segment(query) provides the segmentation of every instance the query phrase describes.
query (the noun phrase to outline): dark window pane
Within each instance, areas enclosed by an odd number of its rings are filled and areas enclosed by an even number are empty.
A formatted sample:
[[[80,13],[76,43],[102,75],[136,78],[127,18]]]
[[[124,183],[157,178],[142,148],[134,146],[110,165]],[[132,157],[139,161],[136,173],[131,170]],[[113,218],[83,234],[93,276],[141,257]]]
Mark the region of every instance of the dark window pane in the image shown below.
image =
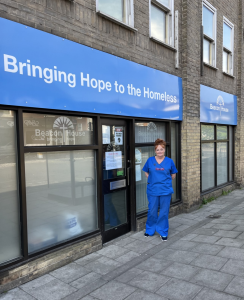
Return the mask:
[[[229,126],[229,181],[230,181],[234,180],[233,163],[234,158],[233,157],[233,149],[234,135],[234,131],[232,126]]]
[[[139,123],[135,123],[135,142],[138,143],[154,143],[156,139],[160,138],[164,140],[166,139],[166,127],[165,123],[161,122],[143,122]]]
[[[25,153],[26,183],[27,217],[28,223],[28,249],[30,253],[46,248],[87,233],[97,229],[96,173],[95,152],[91,150],[84,151],[68,151],[37,153]]]
[[[220,140],[224,140],[222,139],[226,140],[228,138],[227,131],[227,126],[217,126],[217,139]]]
[[[214,140],[214,126],[212,125],[201,125],[201,139],[204,140]]]
[[[217,143],[217,185],[219,185],[227,182],[228,178],[227,175],[227,143]]]
[[[205,143],[207,144],[202,144],[202,159],[201,157],[202,163],[202,189],[203,191],[208,189],[214,187],[215,183],[215,179],[214,164],[214,143]]]
[[[23,114],[24,124],[24,142],[25,146],[42,146],[65,145],[76,145],[93,144],[93,118],[80,117],[68,116],[50,115],[25,113]]]
[[[0,264],[19,257],[21,256],[20,233],[19,201],[17,170],[17,161],[16,138],[16,124],[14,111],[0,110],[0,221],[1,225],[0,236]]]

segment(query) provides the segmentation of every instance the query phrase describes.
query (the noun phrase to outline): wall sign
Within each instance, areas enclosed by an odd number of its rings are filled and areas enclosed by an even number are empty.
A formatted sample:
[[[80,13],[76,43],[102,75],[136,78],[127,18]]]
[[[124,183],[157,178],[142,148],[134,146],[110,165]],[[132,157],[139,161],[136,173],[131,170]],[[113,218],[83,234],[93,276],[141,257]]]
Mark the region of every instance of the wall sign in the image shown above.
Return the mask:
[[[182,79],[178,77],[93,49],[15,22],[0,18],[0,27],[5,29],[1,31],[0,48],[0,85],[1,93],[0,104],[15,105],[29,107],[44,108],[118,115],[182,120]]]
[[[237,125],[237,96],[223,92],[219,90],[215,89],[202,85],[201,84],[200,91],[200,122],[213,123],[220,124],[233,125]]]

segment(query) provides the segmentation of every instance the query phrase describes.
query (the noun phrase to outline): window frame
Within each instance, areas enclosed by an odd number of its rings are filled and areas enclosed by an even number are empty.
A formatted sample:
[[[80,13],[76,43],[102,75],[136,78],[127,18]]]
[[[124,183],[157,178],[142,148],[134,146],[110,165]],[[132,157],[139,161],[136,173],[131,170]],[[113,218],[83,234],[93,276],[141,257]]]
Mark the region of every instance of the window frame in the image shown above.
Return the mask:
[[[234,24],[229,21],[224,15],[223,18],[223,33],[224,31],[224,24],[225,24],[231,28],[231,49],[226,48],[224,45],[224,35],[223,38],[223,47],[222,56],[224,51],[225,53],[226,51],[228,60],[227,65],[227,72],[224,71],[223,58],[222,61],[222,67],[223,73],[228,74],[233,76],[234,70]],[[230,69],[229,67],[229,63],[231,67]]]
[[[170,3],[169,7],[164,5],[160,0],[149,0],[149,38],[153,40],[166,45],[174,48],[174,0],[168,0],[171,2]],[[166,24],[165,37],[165,41],[160,40],[152,35],[151,30],[151,7],[152,5],[156,6],[159,9],[163,11],[166,15]]]
[[[203,55],[203,60],[204,64],[209,65],[212,67],[216,68],[216,63],[217,59],[216,54],[216,49],[217,27],[217,9],[210,4],[207,0],[203,0],[202,3],[202,17],[203,35],[203,41],[204,39],[207,40],[210,44],[210,63],[204,62],[204,52]],[[214,14],[213,19],[213,29],[212,27],[213,33],[213,38],[209,37],[208,35],[204,33],[203,18],[203,5],[207,9]]]
[[[101,0],[96,0],[96,13],[97,13],[103,16],[108,19],[113,21],[127,28],[132,30],[136,31],[138,30],[134,28],[134,0],[123,0],[126,4],[126,11],[128,11],[128,6],[130,6],[130,14],[126,13],[126,22],[124,22],[110,15],[105,12],[100,10],[99,5],[99,1]],[[130,17],[131,15],[131,19]]]
[[[235,182],[234,175],[235,177],[235,140],[234,142],[235,136],[234,127],[233,125],[223,124],[201,123],[200,138],[200,172],[201,178],[200,182],[201,188],[201,194],[203,195],[219,189],[222,187],[227,186]],[[214,144],[214,186],[210,188],[203,190],[202,187],[202,144],[205,144],[208,143]],[[227,144],[227,182],[218,185],[217,182],[217,144],[220,143],[224,143],[226,142]],[[202,140],[202,125],[214,126],[214,139],[208,140]],[[227,128],[227,139],[217,139],[217,127],[219,126],[226,126]],[[232,153],[233,157],[231,159],[230,156],[230,134],[230,130],[231,126],[233,128],[232,145]],[[233,178],[234,179],[230,180],[230,158],[232,161],[232,174]]]

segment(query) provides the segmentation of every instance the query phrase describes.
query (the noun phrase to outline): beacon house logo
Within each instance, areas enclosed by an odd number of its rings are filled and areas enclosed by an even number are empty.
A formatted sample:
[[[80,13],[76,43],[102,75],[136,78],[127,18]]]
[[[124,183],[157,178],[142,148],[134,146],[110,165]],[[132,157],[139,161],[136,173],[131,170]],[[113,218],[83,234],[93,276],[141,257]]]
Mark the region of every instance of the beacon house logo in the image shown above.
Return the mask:
[[[215,111],[219,110],[220,112],[220,118],[221,116],[221,112],[225,112],[228,113],[229,111],[229,109],[224,107],[225,103],[224,105],[224,100],[222,96],[219,95],[216,102],[217,105],[214,105],[210,104],[210,109],[213,110],[217,110]]]
[[[59,117],[54,121],[53,126],[54,129],[58,129],[63,131],[63,144],[66,144],[66,136],[65,131],[68,130],[66,131],[72,130],[72,131],[74,130],[74,126],[70,119],[66,117]]]

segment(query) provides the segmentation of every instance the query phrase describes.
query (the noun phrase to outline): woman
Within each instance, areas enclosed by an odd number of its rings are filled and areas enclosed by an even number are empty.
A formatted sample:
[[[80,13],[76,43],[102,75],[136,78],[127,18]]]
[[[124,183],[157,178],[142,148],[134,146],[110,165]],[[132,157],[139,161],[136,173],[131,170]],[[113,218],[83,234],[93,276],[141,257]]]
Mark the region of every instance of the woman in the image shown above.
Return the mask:
[[[169,210],[170,206],[171,196],[174,192],[172,186],[172,179],[175,179],[177,171],[178,172],[172,159],[165,157],[166,143],[163,139],[157,139],[154,144],[155,148],[155,152],[156,156],[150,157],[145,164],[142,170],[144,171],[146,176],[148,180],[147,186],[148,208],[148,215],[146,224],[146,228],[145,237],[153,236],[156,230],[159,233],[163,241],[167,241],[168,231],[169,226],[168,222],[168,218]],[[160,211],[158,216],[158,209],[160,206]]]

